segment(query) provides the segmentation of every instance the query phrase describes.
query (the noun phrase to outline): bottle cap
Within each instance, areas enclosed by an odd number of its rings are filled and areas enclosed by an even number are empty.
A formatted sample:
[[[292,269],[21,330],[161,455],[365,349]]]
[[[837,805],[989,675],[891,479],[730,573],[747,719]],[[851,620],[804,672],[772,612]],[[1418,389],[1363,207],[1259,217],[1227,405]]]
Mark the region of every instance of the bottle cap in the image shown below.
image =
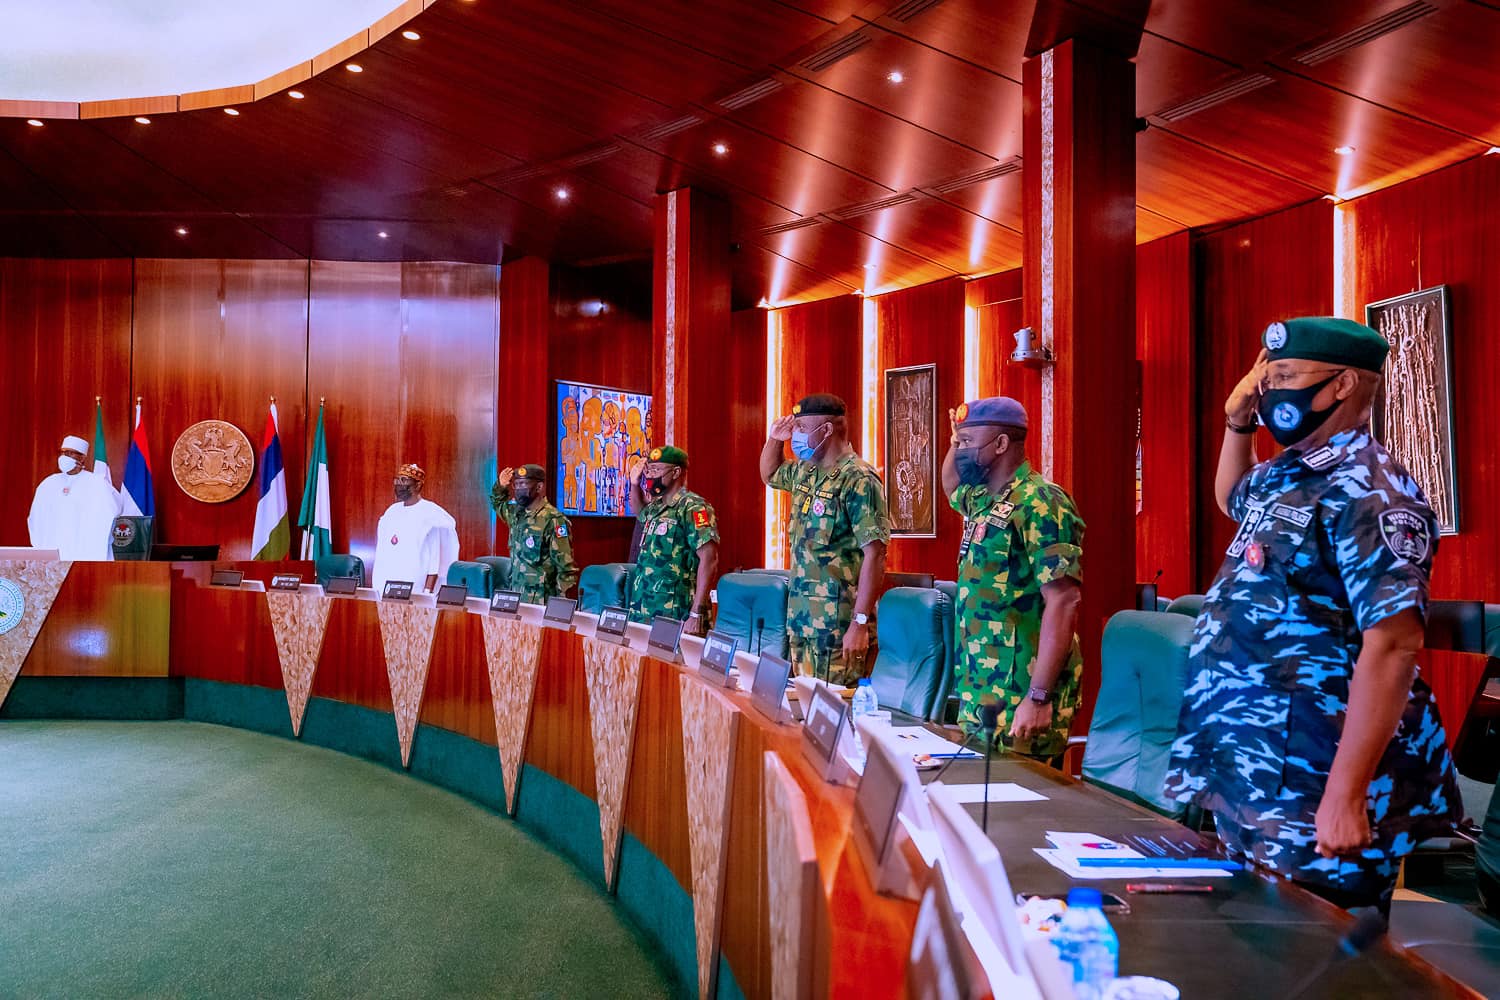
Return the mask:
[[[866,678],[860,678],[857,683],[857,687],[863,687],[870,686],[871,682],[867,676]]]
[[[1102,896],[1099,890],[1090,888],[1079,887],[1070,889],[1067,899],[1067,906],[1072,907],[1084,906],[1102,907]]]

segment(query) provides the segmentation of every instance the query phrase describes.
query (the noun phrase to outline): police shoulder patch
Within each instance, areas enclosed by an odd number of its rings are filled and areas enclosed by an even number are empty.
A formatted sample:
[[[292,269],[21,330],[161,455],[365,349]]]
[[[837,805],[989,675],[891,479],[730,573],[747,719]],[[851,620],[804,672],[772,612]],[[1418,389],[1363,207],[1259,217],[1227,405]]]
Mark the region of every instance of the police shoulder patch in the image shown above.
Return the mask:
[[[555,530],[556,537],[567,537],[569,533],[568,530],[568,526],[564,523],[557,523]]]
[[[1425,559],[1431,547],[1431,535],[1426,519],[1417,511],[1407,508],[1393,508],[1382,511],[1378,518],[1382,539],[1389,550],[1397,557],[1410,563],[1419,563]]]

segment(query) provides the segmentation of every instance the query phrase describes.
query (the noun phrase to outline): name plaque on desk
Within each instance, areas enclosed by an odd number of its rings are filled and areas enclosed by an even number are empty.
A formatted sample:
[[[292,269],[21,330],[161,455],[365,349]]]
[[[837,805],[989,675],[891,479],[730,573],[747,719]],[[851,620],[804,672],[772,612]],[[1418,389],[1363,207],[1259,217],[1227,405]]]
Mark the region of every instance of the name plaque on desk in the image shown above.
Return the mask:
[[[543,618],[543,623],[545,627],[563,630],[571,630],[573,619],[577,604],[577,600],[561,597],[549,597],[545,606]]]
[[[682,621],[659,615],[654,617],[648,640],[648,653],[654,657],[669,663],[679,663],[679,645],[683,625]]]
[[[389,580],[385,583],[382,594],[382,600],[388,601],[409,602],[412,596],[414,584],[410,581]]]
[[[210,585],[216,587],[236,588],[240,587],[244,577],[243,571],[232,569],[221,569],[212,571]]]
[[[438,589],[435,600],[438,607],[443,608],[464,608],[468,595],[468,589],[466,585],[460,585],[443,584]]]
[[[519,610],[522,596],[519,592],[511,591],[497,591],[492,596],[490,603],[490,613],[497,616],[515,619],[519,617]]]
[[[736,683],[731,671],[738,642],[735,638],[717,630],[710,630],[706,636],[700,660],[699,674],[703,679],[716,686],[731,687]]]
[[[353,596],[356,592],[360,583],[360,578],[352,576],[331,577],[325,589],[326,594]]]
[[[603,641],[610,642],[619,645],[627,645],[629,641],[628,634],[629,619],[626,610],[620,607],[606,607],[600,613],[596,630],[596,637]]]
[[[297,574],[274,574],[270,583],[270,589],[274,591],[280,591],[299,592],[302,584],[301,577]]]

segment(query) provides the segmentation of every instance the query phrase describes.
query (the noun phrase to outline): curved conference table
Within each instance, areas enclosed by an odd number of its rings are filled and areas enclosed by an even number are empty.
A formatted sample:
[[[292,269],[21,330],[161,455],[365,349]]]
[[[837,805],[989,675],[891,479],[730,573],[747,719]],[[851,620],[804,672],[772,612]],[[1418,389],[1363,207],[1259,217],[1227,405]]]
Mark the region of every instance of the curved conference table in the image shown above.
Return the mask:
[[[906,992],[907,956],[918,912],[915,903],[876,894],[850,837],[853,789],[825,783],[804,758],[797,726],[766,719],[740,691],[712,690],[689,669],[609,648],[580,634],[511,623],[498,627],[474,610],[386,609],[375,600],[294,595],[297,609],[280,594],[210,587],[208,564],[73,563],[0,717],[184,717],[293,737],[281,660],[317,663],[299,739],[402,768],[395,703],[414,707],[409,772],[511,815],[611,890],[627,916],[657,943],[687,992],[758,997],[802,995],[900,996]],[[1244,873],[1214,881],[1213,895],[1131,895],[1131,914],[1111,917],[1121,939],[1121,972],[1167,978],[1188,998],[1247,995],[1283,997],[1334,950],[1352,920],[1340,910],[1283,883]],[[1073,883],[1036,854],[1048,830],[1084,831],[1104,836],[1181,829],[1147,810],[1028,762],[999,758],[992,780],[1016,782],[1046,795],[1045,802],[990,805],[991,828],[1017,892],[1063,894]],[[1365,955],[1333,964],[1309,996],[1477,996],[1409,954],[1383,941]],[[808,907],[798,910],[780,865],[767,863],[768,822],[785,845],[787,783],[807,805],[801,843],[817,864]],[[387,661],[420,660],[428,627],[433,638],[424,689],[387,670]],[[803,978],[773,985],[773,951],[801,946]],[[224,564],[264,582],[277,572],[312,573],[310,564]],[[535,648],[534,695],[525,708],[525,652],[506,645]],[[981,764],[960,761],[945,780],[978,783]],[[605,850],[600,814],[620,828],[618,853]],[[327,612],[322,647],[297,635]],[[517,745],[508,785],[502,744]],[[1123,894],[1123,879],[1090,883]]]

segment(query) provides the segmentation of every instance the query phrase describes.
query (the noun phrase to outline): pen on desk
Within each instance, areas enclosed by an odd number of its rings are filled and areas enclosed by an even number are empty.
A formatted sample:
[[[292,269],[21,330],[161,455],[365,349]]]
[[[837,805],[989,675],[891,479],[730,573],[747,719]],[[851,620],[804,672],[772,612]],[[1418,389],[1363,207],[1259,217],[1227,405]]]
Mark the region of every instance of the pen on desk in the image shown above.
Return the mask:
[[[1085,868],[1136,868],[1169,869],[1226,870],[1240,870],[1242,866],[1237,862],[1215,858],[1160,858],[1138,857],[1134,858],[1114,857],[1084,857],[1075,859],[1078,866]]]
[[[1126,888],[1127,893],[1163,894],[1209,894],[1214,892],[1214,886],[1203,884],[1179,883],[1127,883]]]

